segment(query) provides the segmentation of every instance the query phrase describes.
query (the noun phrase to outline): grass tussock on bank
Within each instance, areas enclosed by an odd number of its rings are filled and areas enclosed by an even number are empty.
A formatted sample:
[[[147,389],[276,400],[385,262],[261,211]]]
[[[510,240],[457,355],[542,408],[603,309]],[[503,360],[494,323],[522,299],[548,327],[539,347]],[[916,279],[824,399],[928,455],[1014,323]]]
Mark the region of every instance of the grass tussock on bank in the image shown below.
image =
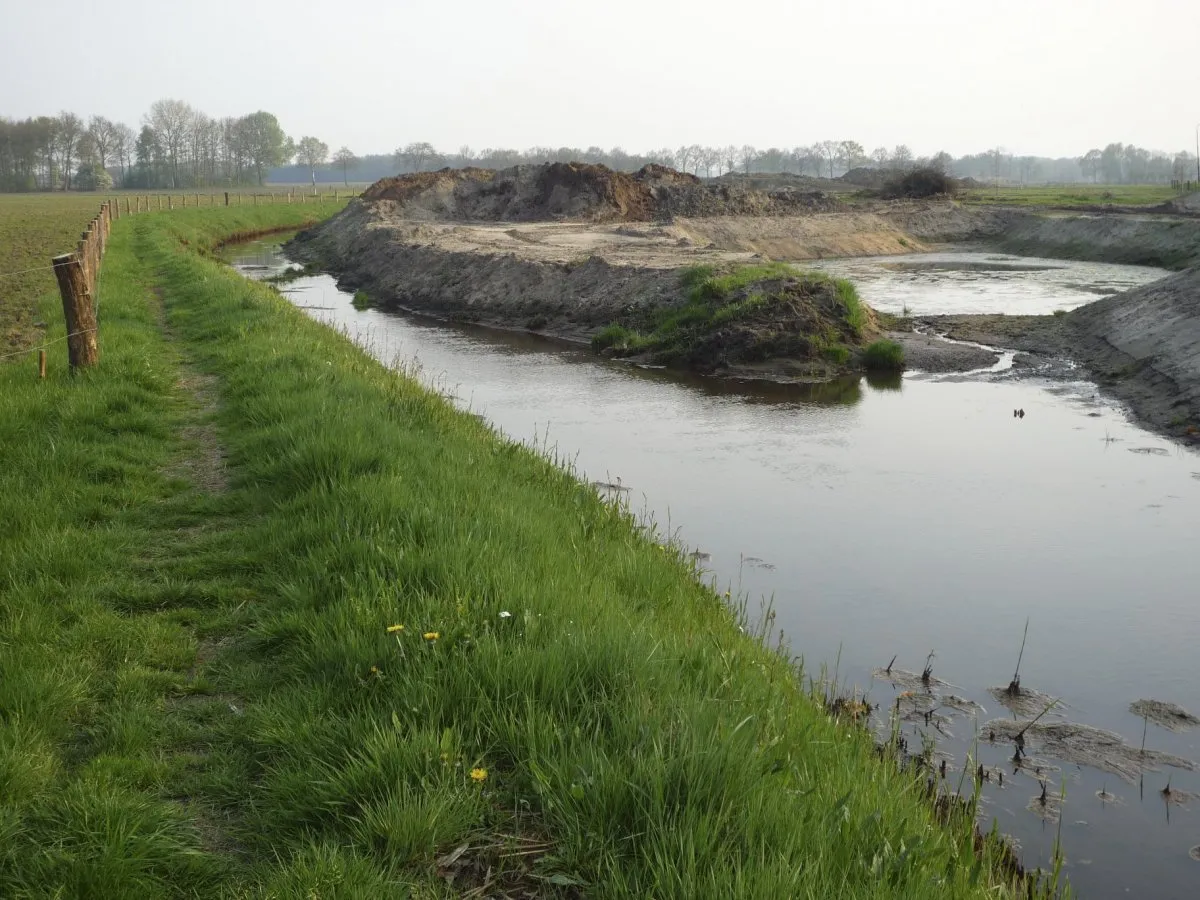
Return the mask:
[[[685,555],[640,533],[628,515],[531,450],[515,445],[295,310],[268,286],[251,283],[201,254],[229,235],[299,224],[310,208],[150,215],[117,223],[104,269],[100,368],[72,379],[57,359],[45,384],[25,365],[0,365],[6,464],[0,471],[0,782],[0,896],[449,897],[486,883],[493,896],[518,889],[549,897],[1009,897],[974,856],[969,829],[939,827],[916,779],[876,760],[867,734],[835,723],[805,695],[788,663],[741,632],[723,597],[697,582]]]
[[[744,265],[721,270],[709,265],[694,266],[680,272],[681,303],[655,308],[624,323],[612,323],[593,337],[592,346],[597,351],[620,356],[645,355],[657,363],[704,370],[732,363],[753,363],[776,357],[820,361],[844,366],[852,357],[851,347],[859,343],[872,326],[872,313],[861,301],[852,282],[818,273],[804,272],[783,263]]]

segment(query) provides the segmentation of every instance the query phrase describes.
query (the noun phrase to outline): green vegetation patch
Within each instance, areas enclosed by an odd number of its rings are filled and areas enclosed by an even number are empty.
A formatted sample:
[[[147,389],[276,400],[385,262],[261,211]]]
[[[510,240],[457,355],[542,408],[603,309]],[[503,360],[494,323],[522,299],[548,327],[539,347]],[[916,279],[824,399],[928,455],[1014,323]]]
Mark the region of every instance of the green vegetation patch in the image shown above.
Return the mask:
[[[102,277],[101,365],[72,378],[57,352],[44,383],[24,364],[1,364],[0,564],[4,600],[0,607],[0,897],[451,897],[484,886],[493,894],[625,898],[985,898],[1018,896],[994,874],[992,842],[975,864],[972,815],[939,826],[921,778],[879,760],[867,729],[838,723],[810,699],[788,659],[743,633],[721,594],[698,582],[691,559],[548,460],[511,441],[298,311],[269,286],[250,282],[203,254],[231,234],[302,225],[306,211],[281,207],[147,216],[117,223]]]
[[[1021,186],[973,188],[962,192],[961,199],[970,203],[1032,206],[1081,207],[1111,205],[1124,206],[1158,206],[1178,196],[1178,191],[1168,185],[1098,185],[1074,184],[1062,186]]]
[[[690,267],[679,274],[684,301],[676,305],[656,308],[627,323],[612,323],[593,337],[593,348],[621,355],[647,353],[660,362],[704,368],[718,360],[748,362],[778,356],[817,358],[839,365],[848,362],[852,354],[847,344],[857,343],[870,327],[870,314],[851,282],[818,273],[804,272],[780,262],[757,265],[745,265],[722,270],[710,265]]]
[[[895,341],[882,339],[873,342],[864,348],[862,355],[863,366],[869,371],[880,372],[894,372],[902,370],[905,365],[905,357],[903,347]]]

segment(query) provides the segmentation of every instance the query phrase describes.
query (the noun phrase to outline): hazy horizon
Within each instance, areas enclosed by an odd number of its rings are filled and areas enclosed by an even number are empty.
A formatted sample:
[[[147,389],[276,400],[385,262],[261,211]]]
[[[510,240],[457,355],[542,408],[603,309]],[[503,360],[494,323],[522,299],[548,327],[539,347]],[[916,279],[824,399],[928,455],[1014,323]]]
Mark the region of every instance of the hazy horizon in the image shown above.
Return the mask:
[[[956,156],[1001,146],[1011,153],[1067,158],[1117,140],[1171,153],[1194,149],[1200,102],[1187,96],[1195,81],[1187,54],[1163,52],[1173,35],[1200,31],[1200,7],[1182,8],[1173,0],[1145,0],[1131,17],[1126,6],[1098,0],[1082,16],[1069,0],[1017,0],[980,14],[945,0],[903,6],[882,0],[860,0],[853,10],[778,2],[654,4],[615,0],[601,7],[566,7],[544,1],[443,3],[349,0],[336,6],[284,0],[212,1],[199,8],[120,0],[101,5],[69,0],[57,6],[53,29],[40,7],[7,9],[0,44],[0,115],[21,118],[68,110],[138,125],[154,100],[178,97],[215,118],[268,109],[291,136],[314,135],[334,149],[345,144],[358,154],[385,153],[411,141],[427,141],[445,152],[461,147],[618,146],[636,152],[688,144],[790,147],[826,139],[859,141],[866,149],[906,144],[922,156],[944,150]]]

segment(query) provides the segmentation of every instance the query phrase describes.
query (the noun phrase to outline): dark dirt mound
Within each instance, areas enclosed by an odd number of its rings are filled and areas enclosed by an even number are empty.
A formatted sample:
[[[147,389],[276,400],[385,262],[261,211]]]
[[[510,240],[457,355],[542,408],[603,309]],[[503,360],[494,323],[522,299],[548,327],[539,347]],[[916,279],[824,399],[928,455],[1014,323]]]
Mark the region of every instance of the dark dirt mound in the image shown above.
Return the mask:
[[[684,172],[680,172],[669,167],[653,163],[644,166],[632,175],[633,179],[652,188],[667,185],[698,185],[702,182],[697,176]]]
[[[846,321],[845,308],[837,296],[832,283],[797,281],[755,284],[754,290],[760,292],[765,302],[743,315],[658,354],[661,362],[684,366],[699,371],[716,370],[728,365],[760,362],[774,358],[798,360],[820,360],[828,348],[858,343],[858,338]]]
[[[735,215],[766,216],[828,211],[838,204],[821,191],[788,189],[761,190],[748,183],[705,183],[695,176],[651,163],[630,176],[601,165],[574,163],[551,163],[533,166],[523,165],[497,171],[474,168],[442,170],[383,179],[366,190],[361,198],[367,202],[390,201],[400,205],[404,218],[424,220],[532,222],[536,221],[567,220],[602,223],[649,221],[679,215],[697,217]]]
[[[380,180],[365,191],[362,199],[369,202],[387,200],[401,204],[406,217],[415,218],[497,221],[541,221],[567,218],[592,222],[645,221],[652,219],[655,206],[649,187],[629,175],[599,165],[572,163],[555,163],[535,166],[523,165],[497,171],[473,168],[444,169],[431,173],[417,173]]]

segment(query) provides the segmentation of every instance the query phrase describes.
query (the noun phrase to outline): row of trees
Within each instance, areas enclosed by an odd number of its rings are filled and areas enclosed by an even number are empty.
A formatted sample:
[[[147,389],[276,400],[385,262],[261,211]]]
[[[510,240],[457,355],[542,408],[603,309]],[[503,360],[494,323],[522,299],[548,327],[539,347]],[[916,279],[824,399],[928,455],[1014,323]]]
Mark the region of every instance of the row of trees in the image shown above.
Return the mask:
[[[831,177],[859,166],[907,167],[916,161],[913,152],[903,144],[890,150],[881,147],[868,154],[860,143],[850,140],[828,140],[797,148],[760,150],[748,145],[717,147],[686,145],[676,149],[664,148],[644,154],[631,154],[620,148],[534,147],[524,151],[488,148],[477,152],[468,146],[460,147],[456,154],[442,154],[429,143],[412,143],[396,149],[391,160],[401,172],[419,171],[444,165],[476,165],[491,168],[499,168],[525,163],[582,161],[603,164],[615,169],[633,171],[650,162],[709,177],[735,172],[790,172]],[[939,158],[949,159],[948,155],[939,153]]]
[[[316,138],[304,137],[297,143],[287,136],[272,113],[260,111],[239,117],[213,118],[180,100],[166,99],[154,102],[137,131],[126,124],[95,115],[86,122],[71,111],[17,121],[0,118],[0,191],[103,189],[115,184],[135,188],[186,188],[262,184],[271,170],[297,157],[313,169],[325,163],[329,149]]]
[[[1084,181],[1111,184],[1167,184],[1191,179],[1196,173],[1196,156],[1186,150],[1171,154],[1148,150],[1132,144],[1112,143],[1101,149],[1092,149],[1081,157],[1055,159],[1011,154],[1000,148],[954,160],[952,164],[952,174],[982,180],[1014,183],[1063,182]]]
[[[391,174],[423,171],[449,165],[494,168],[545,162],[591,162],[630,172],[652,162],[711,178],[728,173],[790,173],[832,178],[859,167],[906,170],[923,164],[959,177],[1010,183],[1062,182],[1163,183],[1186,180],[1195,169],[1195,157],[1186,151],[1168,154],[1119,143],[1091,150],[1079,158],[1053,158],[1013,155],[1001,148],[955,158],[945,152],[918,158],[907,145],[868,151],[856,140],[827,140],[791,148],[687,145],[644,153],[630,153],[621,148],[535,147],[524,150],[460,147],[456,153],[443,153],[426,141],[399,146],[393,154],[358,157],[344,145],[331,156],[328,145],[312,135],[294,141],[283,132],[275,116],[263,110],[239,117],[213,118],[180,100],[164,99],[153,104],[137,129],[96,115],[85,122],[71,111],[19,121],[0,118],[0,191],[106,188],[113,185],[142,189],[217,187],[279,181],[349,181],[351,171],[369,182]]]
[[[929,157],[917,156],[906,144],[866,152],[859,142],[843,139],[793,147],[760,149],[748,145],[717,148],[693,145],[641,154],[628,153],[621,148],[534,147],[524,151],[489,148],[477,152],[466,145],[453,153],[443,153],[427,142],[405,144],[390,155],[369,156],[354,162],[370,180],[390,174],[428,170],[448,165],[500,168],[521,164],[576,161],[603,164],[618,170],[633,171],[650,162],[709,177],[730,173],[790,173],[832,178],[859,167],[904,170],[927,166],[961,178],[971,177],[981,181],[1030,184],[1041,182],[1168,183],[1189,179],[1195,171],[1196,157],[1187,151],[1170,154],[1119,143],[1092,150],[1083,156],[1056,158],[1012,154],[1001,147],[956,158],[942,151]]]

